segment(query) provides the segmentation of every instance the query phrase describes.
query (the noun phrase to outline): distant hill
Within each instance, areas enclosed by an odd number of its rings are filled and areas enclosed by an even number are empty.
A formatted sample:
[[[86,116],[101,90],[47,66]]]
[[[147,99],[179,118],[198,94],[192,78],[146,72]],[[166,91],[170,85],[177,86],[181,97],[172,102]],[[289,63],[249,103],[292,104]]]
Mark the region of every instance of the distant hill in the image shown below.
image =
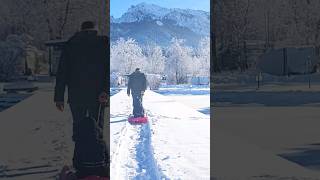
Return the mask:
[[[111,17],[111,41],[115,41],[121,37],[126,38],[132,38],[141,44],[156,43],[162,46],[168,45],[173,37],[186,40],[186,45],[195,46],[202,37],[209,36],[210,28],[210,14],[207,12],[198,10],[182,9],[170,9],[151,4],[142,3],[127,9],[129,10],[119,18]]]

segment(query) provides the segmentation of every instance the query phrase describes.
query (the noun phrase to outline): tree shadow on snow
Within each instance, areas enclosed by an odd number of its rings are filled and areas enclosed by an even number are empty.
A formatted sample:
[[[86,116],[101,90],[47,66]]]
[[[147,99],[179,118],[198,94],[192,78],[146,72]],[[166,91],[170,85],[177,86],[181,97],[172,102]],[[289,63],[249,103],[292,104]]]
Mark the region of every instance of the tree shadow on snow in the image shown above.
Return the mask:
[[[123,120],[114,121],[110,121],[110,123],[114,123],[125,122],[127,121],[127,119],[123,119]]]
[[[320,92],[304,92],[298,91],[276,92],[260,92],[256,91],[236,92],[231,92],[233,91],[227,92],[218,91],[212,94],[211,101],[212,104],[217,107],[222,106],[226,106],[223,104],[239,105],[243,105],[254,104],[266,106],[298,106],[310,104],[314,106],[320,106],[320,96]],[[319,103],[319,104],[315,105],[315,103]]]
[[[209,95],[210,93],[210,89],[173,89],[175,90],[169,89],[170,90],[166,89],[161,89],[163,90],[155,90],[154,92],[164,95]]]
[[[307,168],[313,169],[320,170],[320,143],[315,143],[317,144],[311,144],[305,147],[299,148],[293,148],[289,150],[293,150],[294,152],[279,154],[279,156],[285,159],[300,165]]]
[[[210,115],[210,109],[208,106],[207,108],[203,108],[198,110],[200,112],[207,115]]]
[[[21,177],[30,175],[43,174],[48,174],[51,178],[51,176],[56,174],[59,170],[49,165],[41,165],[39,166],[34,166],[24,167],[12,169],[8,169],[4,166],[0,167],[0,179],[5,178],[10,178]]]

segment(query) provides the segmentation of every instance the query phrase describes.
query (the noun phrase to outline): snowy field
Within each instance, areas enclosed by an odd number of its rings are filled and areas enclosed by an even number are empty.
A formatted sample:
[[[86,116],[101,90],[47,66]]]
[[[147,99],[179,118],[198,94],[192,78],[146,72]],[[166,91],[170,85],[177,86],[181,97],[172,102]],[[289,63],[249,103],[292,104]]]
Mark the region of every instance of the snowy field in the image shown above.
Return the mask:
[[[213,120],[214,126],[213,137],[212,139],[215,146],[213,146],[213,168],[215,179],[239,179],[239,177],[244,177],[241,179],[267,179],[273,180],[284,179],[288,180],[299,179],[319,179],[320,175],[320,165],[319,161],[320,153],[319,143],[320,139],[319,126],[320,87],[317,79],[319,75],[314,75],[311,87],[308,87],[307,76],[277,77],[265,76],[265,80],[263,86],[257,89],[253,79],[245,78],[230,80],[237,75],[215,76],[216,82],[213,94],[213,99],[215,115]]]
[[[162,87],[158,90],[154,92],[156,92],[163,95],[168,96],[174,100],[178,102],[182,103],[198,111],[207,115],[210,115],[210,88],[207,86],[182,85],[180,86],[170,86]]]
[[[175,85],[169,86],[171,85],[165,85],[167,86],[162,86],[158,89],[160,90],[155,90],[155,92],[168,97],[176,101],[184,104],[198,111],[207,115],[210,115],[210,89],[208,85]],[[126,88],[110,88],[111,96],[112,96],[122,90],[126,90]]]
[[[209,179],[210,171],[210,117],[203,113],[197,111],[206,106],[205,103],[191,103],[191,97],[185,101],[190,103],[185,103],[177,101],[177,97],[181,99],[178,88],[174,88],[170,96],[165,96],[151,91],[147,91],[144,97],[144,105],[149,118],[149,123],[144,125],[130,125],[127,121],[128,115],[131,114],[132,108],[131,104],[132,99],[128,97],[124,90],[111,97],[111,123],[110,127],[111,131],[111,179]],[[164,89],[160,89],[164,95],[166,93]],[[182,93],[187,97],[186,93]]]

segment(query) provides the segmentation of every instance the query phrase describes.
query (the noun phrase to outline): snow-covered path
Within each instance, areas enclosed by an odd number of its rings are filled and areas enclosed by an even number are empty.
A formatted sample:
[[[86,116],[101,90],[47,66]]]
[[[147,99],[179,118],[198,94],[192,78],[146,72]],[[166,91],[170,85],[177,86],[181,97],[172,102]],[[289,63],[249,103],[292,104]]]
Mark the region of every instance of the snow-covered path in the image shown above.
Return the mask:
[[[127,121],[127,117],[132,112],[131,100],[123,90],[117,94],[111,97],[111,107],[110,111],[111,117],[111,126],[110,124],[111,134],[111,179],[205,179],[209,179],[210,163],[210,123],[209,116],[201,113],[193,109],[175,101],[168,97],[166,97],[148,90],[144,97],[144,105],[149,118],[149,123],[144,125],[130,125]]]
[[[62,113],[57,111],[53,102],[53,91],[51,90],[40,90],[32,96],[10,108],[5,110],[0,113],[0,140],[1,144],[0,149],[0,179],[25,180],[29,179],[34,180],[46,179],[50,180],[55,178],[63,165],[71,163],[73,151],[73,144],[71,139],[72,131],[72,121],[70,112],[68,106],[66,106],[65,112]]]

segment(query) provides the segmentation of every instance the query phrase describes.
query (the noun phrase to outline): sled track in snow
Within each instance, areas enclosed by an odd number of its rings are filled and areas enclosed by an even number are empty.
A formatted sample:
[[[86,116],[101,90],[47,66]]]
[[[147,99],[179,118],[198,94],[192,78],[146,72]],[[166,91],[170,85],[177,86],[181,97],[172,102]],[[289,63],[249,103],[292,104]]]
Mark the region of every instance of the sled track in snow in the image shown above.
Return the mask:
[[[116,145],[115,150],[111,155],[111,178],[114,179],[123,179],[127,178],[127,180],[130,176],[130,172],[129,171],[133,168],[132,163],[130,160],[130,154],[129,150],[130,144],[130,140],[128,136],[127,137],[128,126],[126,123],[125,126],[121,129],[120,133],[120,137]],[[126,170],[126,172],[124,172],[124,167]]]
[[[160,171],[158,167],[155,159],[153,155],[153,150],[151,142],[151,132],[150,125],[148,122],[147,124],[140,126],[140,136],[138,142],[139,142],[136,146],[136,150],[137,154],[136,155],[136,159],[138,163],[138,169],[137,167],[138,175],[133,179],[137,180],[144,179],[152,179],[150,180],[157,179],[161,179]]]
[[[150,121],[153,119],[150,117],[148,124],[138,125],[131,125],[130,123],[126,122],[120,133],[120,137],[117,143],[116,149],[112,155],[112,169],[111,177],[117,179],[126,179],[143,180],[147,179],[154,180],[167,179],[163,173],[162,173],[157,164],[153,154],[153,149],[151,141],[151,134]]]

